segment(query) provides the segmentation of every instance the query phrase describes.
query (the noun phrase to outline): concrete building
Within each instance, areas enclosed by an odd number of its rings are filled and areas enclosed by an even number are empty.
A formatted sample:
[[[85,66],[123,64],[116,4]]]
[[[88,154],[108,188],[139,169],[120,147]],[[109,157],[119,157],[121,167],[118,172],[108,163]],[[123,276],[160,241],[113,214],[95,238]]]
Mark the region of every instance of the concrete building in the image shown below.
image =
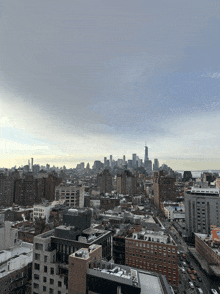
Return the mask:
[[[61,184],[55,188],[56,201],[57,200],[65,201],[66,204],[71,207],[78,208],[76,207],[83,208],[84,206],[84,201],[85,187],[82,185],[77,185],[69,184],[65,183],[67,184]]]
[[[33,206],[33,221],[34,221],[39,218],[45,219],[45,222],[48,223],[50,215],[50,212],[55,205],[56,204],[45,203],[41,203],[43,204],[37,204]]]
[[[27,291],[28,287],[28,283],[31,279],[32,264],[33,258],[33,244],[23,242],[16,246],[10,249],[6,250],[1,250],[0,259],[0,283],[1,287],[0,289],[0,293],[20,294],[27,293],[31,293]]]
[[[92,217],[84,213],[77,215],[75,210],[69,209],[68,213],[63,215],[63,220],[65,224],[56,228],[55,229],[37,236],[34,239],[34,250],[33,273],[32,289],[34,294],[43,292],[52,293],[67,294],[70,281],[68,277],[69,275],[69,256],[73,253],[82,248],[88,248],[92,245],[96,244],[102,246],[102,258],[109,260],[111,259],[111,238],[112,240],[111,232],[105,230],[97,229],[95,225],[89,226]]]
[[[97,185],[100,189],[100,193],[104,194],[107,193],[111,193],[113,188],[112,185],[112,175],[108,169],[104,169],[102,172],[97,175]]]
[[[4,223],[4,215],[1,215],[0,228],[0,250],[4,250],[9,249],[15,246],[18,242],[18,229],[16,229],[12,228],[12,223],[8,221],[5,221]]]
[[[87,268],[86,281],[86,292],[79,292],[80,294],[84,293],[93,294],[118,294],[122,293],[131,294],[139,294],[143,293],[158,294],[169,294],[173,293],[168,285],[166,280],[163,276],[159,274],[136,269],[130,267],[102,261],[97,260],[89,263],[89,267]]]
[[[185,215],[186,233],[188,237],[192,237],[194,232],[195,233],[210,234],[210,226],[213,225],[220,226],[220,205],[219,188],[197,188],[193,187],[185,193]]]
[[[158,159],[154,159],[153,170],[154,171],[156,172],[159,171],[159,163]]]
[[[174,286],[178,286],[178,267],[177,246],[171,236],[166,234],[162,231],[143,230],[136,232],[138,231],[133,232],[131,236],[127,236],[125,239],[125,263],[126,265],[158,273],[164,275],[169,283]]]

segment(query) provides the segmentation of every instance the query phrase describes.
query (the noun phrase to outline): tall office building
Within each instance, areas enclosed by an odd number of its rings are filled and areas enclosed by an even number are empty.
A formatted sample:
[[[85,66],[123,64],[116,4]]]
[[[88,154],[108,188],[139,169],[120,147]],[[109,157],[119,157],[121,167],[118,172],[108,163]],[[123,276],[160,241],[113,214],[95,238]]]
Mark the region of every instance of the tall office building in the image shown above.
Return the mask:
[[[159,163],[158,159],[154,159],[153,170],[154,171],[159,171]]]
[[[144,162],[145,162],[149,159],[148,156],[148,148],[149,147],[145,146],[145,157]]]
[[[137,155],[136,154],[132,154],[132,167],[135,168],[137,167]]]
[[[107,165],[107,157],[104,157],[104,167],[108,166]]]
[[[125,164],[126,160],[126,158],[124,154],[123,156],[123,166]]]
[[[113,161],[112,155],[110,155],[110,168],[112,168],[112,159]]]
[[[145,155],[144,162],[144,166],[147,172],[150,173],[152,172],[152,162],[153,161],[149,160],[148,155],[148,148],[149,147],[145,146]]]
[[[31,172],[33,172],[33,158],[31,158]]]
[[[197,188],[193,187],[185,193],[185,215],[186,233],[188,237],[192,237],[193,233],[211,234],[210,225],[220,226],[220,203],[219,188]]]

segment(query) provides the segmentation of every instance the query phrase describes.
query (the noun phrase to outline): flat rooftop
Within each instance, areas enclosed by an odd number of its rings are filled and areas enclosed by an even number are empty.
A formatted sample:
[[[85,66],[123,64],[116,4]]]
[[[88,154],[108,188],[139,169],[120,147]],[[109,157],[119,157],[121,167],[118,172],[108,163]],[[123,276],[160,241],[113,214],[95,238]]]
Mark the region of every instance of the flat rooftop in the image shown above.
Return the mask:
[[[155,242],[163,244],[177,245],[176,244],[170,235],[164,233],[164,231],[155,231],[147,230],[143,230],[139,232],[134,232],[132,235],[132,237],[127,237],[135,240],[139,240]]]
[[[21,244],[13,248],[8,250],[4,250],[0,251],[0,279],[14,271],[18,270],[22,268],[33,261],[33,244],[25,242],[22,242]]]
[[[161,283],[158,277],[159,276],[153,276],[150,272],[149,274],[141,272],[139,272],[139,276],[141,287],[141,294],[149,293],[152,294],[164,294],[164,292],[162,288]]]
[[[138,275],[138,270],[125,266],[121,265],[117,265],[113,263],[101,261],[100,261],[96,263],[94,268],[89,268],[86,273],[93,275],[107,279],[108,279],[122,283],[135,286],[136,287],[140,287],[140,285]]]

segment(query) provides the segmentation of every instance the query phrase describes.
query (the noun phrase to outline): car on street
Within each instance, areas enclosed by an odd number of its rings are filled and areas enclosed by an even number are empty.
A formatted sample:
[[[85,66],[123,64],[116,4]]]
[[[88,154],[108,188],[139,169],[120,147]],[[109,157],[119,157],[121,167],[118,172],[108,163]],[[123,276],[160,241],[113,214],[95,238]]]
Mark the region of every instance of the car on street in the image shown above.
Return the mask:
[[[182,262],[183,265],[186,266],[187,266],[186,262]]]
[[[190,288],[194,289],[194,286],[192,282],[189,282]]]
[[[184,273],[185,275],[186,271],[184,268],[183,268],[181,269],[182,273]]]
[[[202,282],[202,281],[201,277],[197,277],[198,281],[201,282]]]
[[[217,290],[213,289],[211,289],[211,293],[214,294],[218,294]]]
[[[202,289],[200,288],[197,289],[197,290],[199,294],[203,294],[204,293]]]
[[[194,270],[192,270],[193,274],[196,275],[197,275],[197,272]]]
[[[191,274],[191,270],[188,268],[187,270],[189,274]]]

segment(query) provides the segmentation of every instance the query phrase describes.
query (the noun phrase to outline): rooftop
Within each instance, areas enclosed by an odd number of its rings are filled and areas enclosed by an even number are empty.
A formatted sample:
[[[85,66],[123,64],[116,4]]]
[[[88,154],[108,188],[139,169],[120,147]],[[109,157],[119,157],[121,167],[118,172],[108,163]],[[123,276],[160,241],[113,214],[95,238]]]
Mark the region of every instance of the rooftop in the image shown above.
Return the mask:
[[[13,248],[8,250],[4,250],[0,251],[0,279],[5,276],[11,273],[12,272],[22,268],[33,261],[33,244],[22,242],[17,246]]]
[[[195,194],[207,196],[207,195],[214,196],[212,195],[216,196],[219,196],[219,190],[218,186],[217,188],[202,188],[192,187],[190,191],[189,189],[187,192],[189,194],[197,195]]]
[[[88,274],[94,275],[108,279],[120,282],[121,283],[132,285],[136,287],[140,287],[140,284],[138,276],[138,270],[130,268],[131,267],[121,265],[117,265],[113,263],[109,262],[101,261],[97,261],[99,262],[96,262],[93,268],[89,268],[87,271]]]
[[[141,240],[155,242],[163,244],[177,245],[176,244],[170,235],[164,233],[164,231],[157,231],[145,230],[141,230],[143,231],[133,233],[131,238],[137,240]]]

